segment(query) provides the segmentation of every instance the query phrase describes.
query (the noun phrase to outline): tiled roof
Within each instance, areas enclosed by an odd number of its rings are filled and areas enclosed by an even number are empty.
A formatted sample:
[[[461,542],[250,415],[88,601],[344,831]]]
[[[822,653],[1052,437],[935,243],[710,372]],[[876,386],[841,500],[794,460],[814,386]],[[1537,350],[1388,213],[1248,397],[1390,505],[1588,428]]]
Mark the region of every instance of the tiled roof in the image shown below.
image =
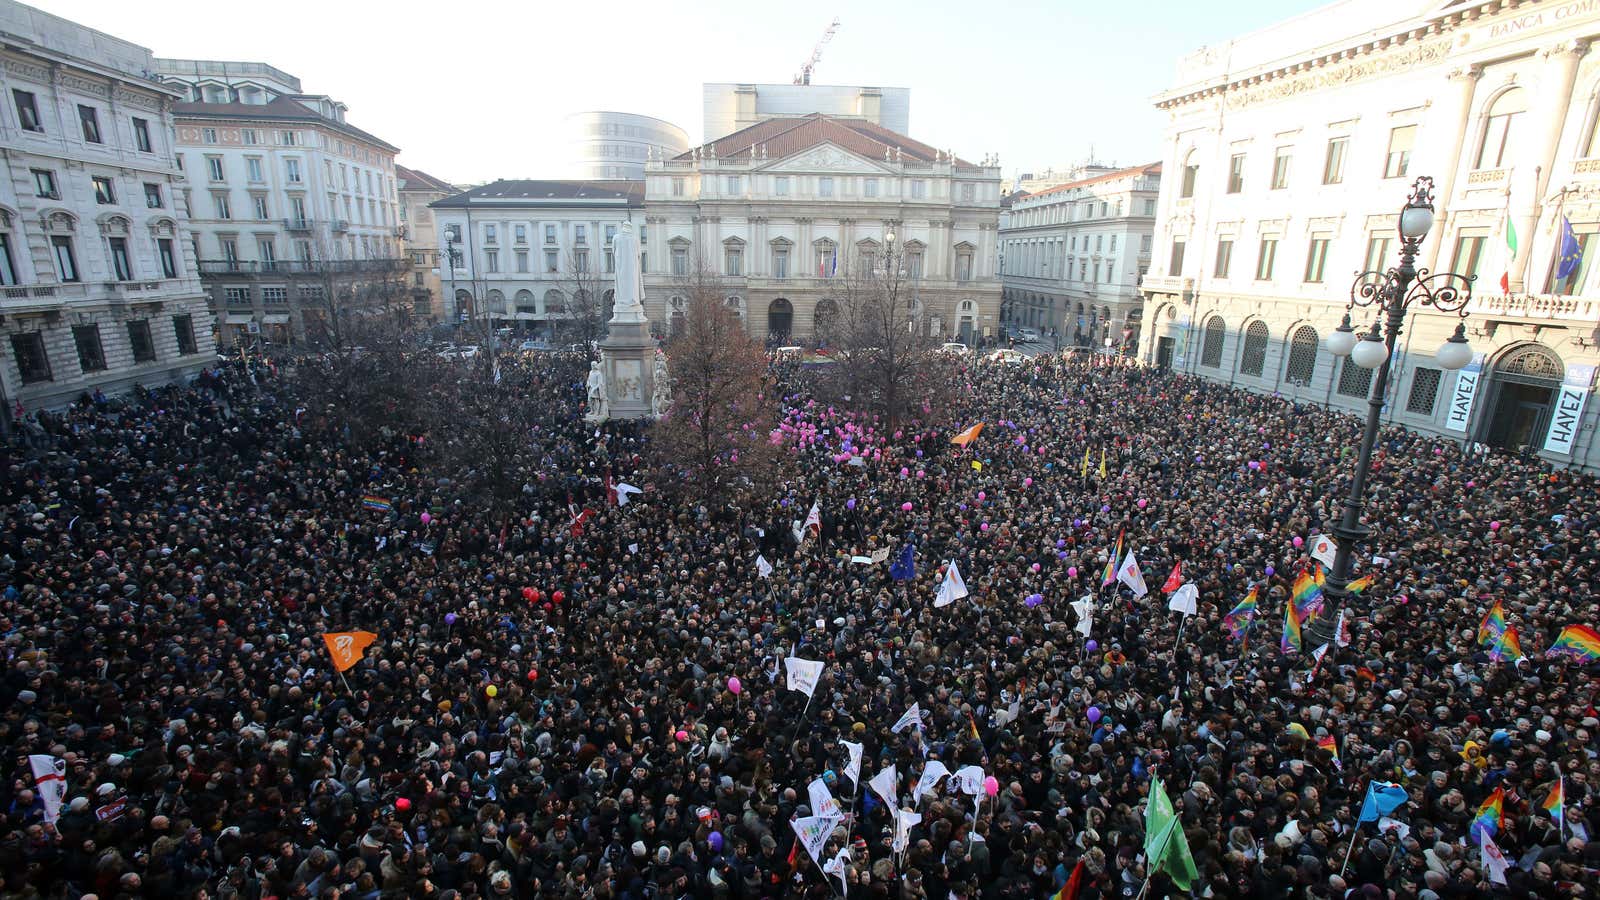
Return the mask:
[[[449,183],[421,171],[412,169],[396,164],[395,169],[395,176],[401,182],[399,190],[418,190],[440,192],[447,194],[453,194],[458,192],[457,188]]]
[[[1114,171],[1090,178],[1049,187],[1015,199],[1033,199],[1131,176],[1146,175],[1159,175],[1162,170],[1162,164],[1158,162]]]
[[[629,207],[643,207],[644,182],[621,180],[594,181],[574,180],[499,180],[494,182],[435,201],[430,206],[440,208],[461,208],[470,205],[485,205],[514,206],[518,205],[559,206],[565,201],[622,203]]]
[[[812,113],[801,117],[764,120],[698,148],[702,156],[713,150],[717,159],[750,159],[753,150],[773,159],[787,157],[823,143],[831,143],[869,159],[883,159],[887,149],[897,149],[903,158],[932,163],[940,152],[928,145],[864,120],[835,117],[820,113]],[[692,150],[677,156],[678,160],[693,159]],[[973,165],[956,157],[957,165]]]
[[[397,153],[398,148],[363,130],[319,115],[299,102],[283,96],[279,96],[264,104],[181,102],[174,105],[174,118],[216,118],[276,121],[296,121],[319,125],[374,144]]]

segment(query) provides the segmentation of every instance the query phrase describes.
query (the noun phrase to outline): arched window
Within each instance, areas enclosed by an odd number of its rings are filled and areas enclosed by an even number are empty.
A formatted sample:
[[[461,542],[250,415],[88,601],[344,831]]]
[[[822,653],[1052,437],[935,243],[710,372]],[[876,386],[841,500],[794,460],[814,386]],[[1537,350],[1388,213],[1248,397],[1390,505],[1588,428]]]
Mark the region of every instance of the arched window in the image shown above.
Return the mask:
[[[1540,379],[1559,381],[1564,377],[1565,367],[1555,355],[1541,345],[1529,343],[1514,349],[1493,367],[1498,375],[1518,376],[1529,379]]]
[[[1373,370],[1357,365],[1351,357],[1345,357],[1340,365],[1340,372],[1337,387],[1339,395],[1354,397],[1366,397],[1369,393],[1373,374]]]
[[[1225,322],[1221,316],[1212,316],[1205,324],[1200,364],[1205,367],[1212,368],[1220,368],[1225,338]]]
[[[767,331],[770,336],[777,337],[787,337],[792,330],[793,318],[793,307],[787,299],[780,297],[771,302],[767,311]]]
[[[1302,325],[1294,331],[1290,343],[1290,347],[1285,372],[1285,380],[1292,384],[1304,387],[1310,385],[1315,373],[1319,346],[1319,337],[1316,329],[1309,325]]]
[[[500,290],[492,289],[486,294],[486,308],[489,313],[503,313],[505,310],[505,299],[503,294]]]
[[[838,324],[839,307],[836,301],[830,298],[824,298],[817,301],[814,307],[813,314],[814,321],[813,332],[818,339],[826,342],[836,337],[836,331]]]
[[[1264,322],[1258,320],[1253,322],[1246,328],[1240,353],[1240,373],[1260,377],[1263,372],[1269,337],[1269,328]]]
[[[560,290],[551,289],[544,294],[544,311],[546,315],[565,315],[566,309],[566,302],[563,294]]]
[[[725,299],[725,304],[743,323],[745,316],[744,304],[741,297],[734,295],[730,295]]]
[[[533,295],[529,290],[524,289],[516,292],[514,296],[515,311],[520,314],[533,315],[537,313],[537,309]]]
[[[1180,198],[1193,198],[1199,170],[1198,155],[1197,150],[1191,150],[1185,157],[1182,174]]]
[[[1476,169],[1494,169],[1503,167],[1511,161],[1517,129],[1527,109],[1527,95],[1525,90],[1519,87],[1513,87],[1495,98],[1488,110],[1475,164]]]

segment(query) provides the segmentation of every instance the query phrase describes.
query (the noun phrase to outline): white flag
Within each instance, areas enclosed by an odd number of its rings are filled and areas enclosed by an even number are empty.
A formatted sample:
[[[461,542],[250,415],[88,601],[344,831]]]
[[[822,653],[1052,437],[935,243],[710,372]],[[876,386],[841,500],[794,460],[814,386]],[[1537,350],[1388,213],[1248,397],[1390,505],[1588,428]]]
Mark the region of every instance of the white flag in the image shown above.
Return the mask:
[[[1341,648],[1350,646],[1350,640],[1346,628],[1345,619],[1346,611],[1342,605],[1336,621],[1335,632],[1335,643]]]
[[[903,809],[896,811],[895,817],[892,848],[895,853],[904,853],[909,843],[909,835],[912,828],[922,820],[921,814],[912,811]]]
[[[1081,634],[1086,638],[1091,634],[1094,609],[1094,602],[1091,596],[1086,596],[1069,604],[1079,618],[1074,630]]]
[[[850,562],[853,564],[868,565],[873,562],[872,558],[868,556],[858,555],[852,555]]]
[[[871,555],[870,559],[873,564],[880,564],[885,562],[889,559],[890,551],[886,546],[873,551]]]
[[[803,525],[804,530],[813,536],[820,536],[821,528],[820,510],[818,503],[814,501],[809,510]]]
[[[1481,859],[1483,866],[1489,873],[1492,882],[1503,885],[1507,884],[1506,873],[1510,865],[1500,850],[1486,830],[1479,830]]]
[[[812,811],[814,815],[828,817],[843,817],[828,787],[822,778],[816,778],[808,786],[808,792]]]
[[[616,500],[619,507],[628,505],[631,494],[642,494],[643,492],[640,488],[624,482],[617,482],[613,488],[616,495]]]
[[[1315,559],[1321,562],[1331,570],[1334,566],[1337,550],[1337,545],[1331,536],[1326,534],[1319,534],[1311,537],[1311,548],[1310,555]]]
[[[897,792],[897,774],[895,765],[890,765],[879,770],[875,776],[868,782],[868,786],[892,809],[898,807]]]
[[[956,770],[952,776],[959,790],[963,793],[973,796],[981,796],[984,792],[985,773],[981,766],[969,765]]]
[[[846,868],[851,861],[850,849],[848,845],[840,849],[838,853],[822,866],[823,873],[840,879],[842,885],[847,883]]]
[[[947,606],[970,595],[961,575],[956,561],[952,558],[948,565],[945,577],[938,590],[934,603],[935,608]]]
[[[1136,597],[1141,597],[1147,595],[1148,591],[1134,553],[1131,548],[1116,575],[1116,579],[1130,588]]]
[[[940,780],[946,777],[950,774],[946,766],[938,760],[927,761],[921,774],[913,789],[912,803],[919,806],[923,795],[934,793]]]
[[[771,564],[765,560],[764,555],[758,554],[756,565],[758,576],[762,578],[768,578],[772,574],[773,568]]]
[[[820,865],[819,855],[839,820],[838,816],[812,816],[793,820],[792,824],[797,836],[814,862]]]
[[[864,744],[842,741],[849,754],[849,760],[845,769],[845,773],[859,789],[861,764],[864,751]]]
[[[914,702],[892,727],[890,731],[896,735],[906,728],[914,725],[920,731],[923,727],[919,705]]]
[[[67,791],[65,779],[66,766],[64,759],[48,755],[29,755],[29,762],[35,784],[35,791],[42,804],[45,821],[52,824],[56,822]]]
[[[1195,615],[1197,611],[1198,588],[1193,583],[1185,583],[1169,596],[1169,610],[1178,611],[1186,615]]]
[[[804,693],[808,698],[812,697],[819,681],[825,665],[823,661],[813,661],[795,657],[787,657],[785,661],[788,689]]]

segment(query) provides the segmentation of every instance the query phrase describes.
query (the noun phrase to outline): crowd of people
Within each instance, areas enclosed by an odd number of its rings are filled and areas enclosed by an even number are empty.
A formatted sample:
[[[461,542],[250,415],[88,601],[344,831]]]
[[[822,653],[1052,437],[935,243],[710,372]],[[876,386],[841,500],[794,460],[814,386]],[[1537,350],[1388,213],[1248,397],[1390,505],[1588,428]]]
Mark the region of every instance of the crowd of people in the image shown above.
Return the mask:
[[[1047,356],[1017,367],[966,361],[969,391],[922,424],[879,422],[810,400],[803,373],[786,373],[785,464],[772,494],[712,509],[655,477],[648,425],[584,422],[583,366],[555,358],[504,359],[492,383],[464,384],[526,437],[504,466],[517,486],[509,519],[468,493],[431,451],[443,435],[357,430],[300,400],[317,368],[228,361],[194,383],[33,414],[34,433],[6,446],[0,566],[1,738],[12,754],[0,808],[0,898],[824,898],[1333,898],[1590,897],[1597,891],[1595,665],[1543,652],[1563,626],[1593,622],[1600,568],[1600,493],[1596,479],[1509,455],[1465,456],[1454,442],[1390,427],[1378,441],[1356,574],[1375,579],[1347,608],[1348,642],[1284,653],[1279,628],[1316,534],[1331,530],[1350,478],[1360,424],[1346,415],[1179,375]],[[1145,855],[1146,801],[1157,778],[1171,797],[1198,874],[1185,891]],[[1101,576],[1120,534],[1151,584],[1144,597]],[[1522,641],[1520,659],[1480,640],[1480,622],[1498,600]],[[1504,805],[1492,836],[1509,867],[1487,866],[1472,824],[1496,789]],[[377,635],[357,665],[337,672],[323,635],[356,630]],[[1397,783],[1407,799],[1378,822],[1357,820],[1370,784]],[[1199,590],[1196,615],[1172,612],[1161,586],[1173,569]],[[1221,621],[1255,586],[1260,612],[1240,637]],[[790,689],[790,657],[825,664],[812,693]],[[934,605],[953,561],[971,596]],[[797,842],[794,821],[830,824],[814,849]],[[893,766],[892,804],[867,784]],[[934,763],[984,776],[923,779]],[[1557,781],[1565,788],[1559,822],[1543,805]],[[986,427],[965,447],[949,438],[979,421]],[[616,503],[617,482],[643,489]],[[915,703],[921,722],[894,728]]]

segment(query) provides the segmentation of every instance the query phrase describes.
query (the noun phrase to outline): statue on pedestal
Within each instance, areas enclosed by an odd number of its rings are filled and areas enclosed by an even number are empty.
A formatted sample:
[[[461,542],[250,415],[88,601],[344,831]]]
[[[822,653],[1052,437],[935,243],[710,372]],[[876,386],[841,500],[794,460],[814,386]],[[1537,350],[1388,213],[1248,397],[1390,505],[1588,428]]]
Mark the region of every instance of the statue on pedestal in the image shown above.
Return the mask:
[[[653,376],[653,391],[651,401],[652,415],[658,419],[664,415],[672,404],[672,394],[666,356],[659,348],[656,352]]]
[[[587,382],[587,407],[586,422],[600,422],[609,418],[609,408],[606,379],[601,362],[597,360],[592,362]]]

